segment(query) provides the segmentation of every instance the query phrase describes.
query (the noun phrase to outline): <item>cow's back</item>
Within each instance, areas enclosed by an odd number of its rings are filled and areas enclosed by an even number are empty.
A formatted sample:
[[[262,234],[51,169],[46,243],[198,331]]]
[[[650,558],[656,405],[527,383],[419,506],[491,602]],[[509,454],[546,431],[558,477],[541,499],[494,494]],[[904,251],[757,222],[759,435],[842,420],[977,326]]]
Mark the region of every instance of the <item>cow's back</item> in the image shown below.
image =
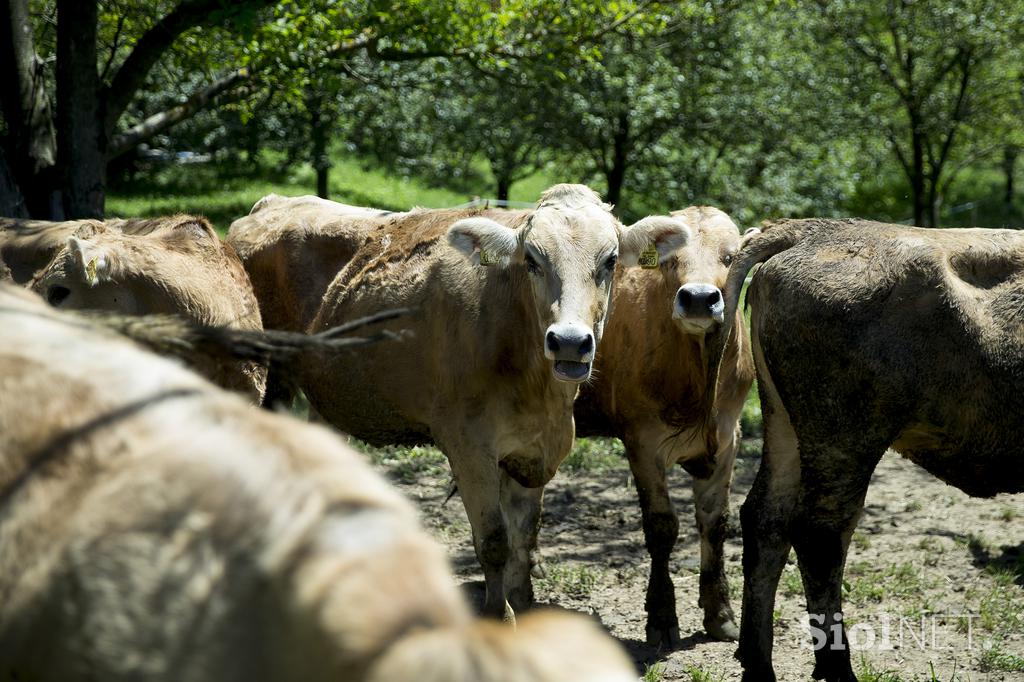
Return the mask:
[[[430,423],[456,401],[482,405],[502,390],[514,397],[537,369],[517,338],[528,312],[516,284],[507,269],[476,267],[447,244],[447,229],[459,219],[482,214],[510,226],[521,226],[527,212],[438,210],[413,212],[379,223],[364,235],[363,243],[327,289],[322,306],[308,331],[318,332],[343,321],[394,308],[410,308],[410,313],[384,326],[406,335],[401,342],[378,344],[356,357],[342,356],[308,363],[301,383],[317,409],[334,424],[369,441],[379,443],[422,443],[432,438]],[[344,377],[339,386],[316,380],[323,376]],[[532,396],[522,395],[524,405]]]
[[[271,195],[258,202],[250,214],[233,222],[225,239],[239,255],[252,282],[266,328],[303,331],[314,318],[329,285],[362,244],[365,233],[391,214],[369,209],[346,212],[330,207],[331,202],[312,202],[303,197],[291,199]]]
[[[1024,234],[1001,230],[926,230],[864,221],[790,221],[805,234],[793,247],[769,259],[755,275],[750,290],[756,341],[763,349],[767,366],[798,431],[823,442],[855,423],[862,424],[866,441],[891,445],[941,478],[975,495],[1024,489],[1024,461],[1017,453],[1024,436],[1018,416],[1024,409],[1024,251]]]
[[[140,351],[127,342],[50,311],[23,293],[0,287],[0,516],[0,676],[47,681],[76,678],[190,680],[361,679],[374,657],[412,627],[463,627],[470,616],[451,578],[442,551],[419,530],[411,507],[329,431],[253,409],[174,364]]]

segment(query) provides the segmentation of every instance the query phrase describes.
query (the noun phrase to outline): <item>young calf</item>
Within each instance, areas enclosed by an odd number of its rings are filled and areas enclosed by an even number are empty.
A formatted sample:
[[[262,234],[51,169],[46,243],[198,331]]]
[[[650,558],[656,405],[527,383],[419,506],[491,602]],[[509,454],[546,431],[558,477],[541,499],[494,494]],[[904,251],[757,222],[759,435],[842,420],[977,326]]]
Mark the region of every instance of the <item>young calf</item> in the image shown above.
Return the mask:
[[[655,268],[622,270],[617,275],[612,311],[596,363],[594,381],[583,387],[575,408],[578,435],[616,436],[622,440],[637,487],[647,545],[652,564],[646,600],[648,643],[675,646],[679,638],[674,589],[669,570],[669,558],[678,536],[678,518],[669,494],[666,476],[670,467],[678,463],[694,476],[694,499],[700,540],[700,601],[707,633],[719,639],[736,639],[738,633],[728,595],[723,552],[733,466],[739,443],[739,417],[753,378],[753,365],[741,312],[733,310],[734,326],[724,343],[725,357],[718,380],[717,399],[713,406],[708,402],[707,377],[715,368],[709,356],[724,327],[724,302],[722,294],[731,261],[741,244],[739,230],[725,213],[710,207],[692,207],[672,213],[673,219],[685,223],[694,235],[684,247],[673,251]]]
[[[735,312],[744,277],[756,263],[765,262],[750,286],[752,342],[765,423],[764,459],[742,510],[744,589],[739,655],[747,682],[775,681],[772,660],[774,594],[791,546],[796,551],[810,613],[829,636],[827,645],[815,651],[814,678],[831,682],[855,682],[843,627],[841,595],[845,560],[873,470],[889,446],[950,484],[979,497],[1024,490],[1024,422],[1024,237],[1013,230],[934,230],[851,220],[811,220],[777,222],[751,241],[737,257],[729,276],[726,316]]]
[[[28,291],[0,284],[0,679],[58,682],[68,680],[218,682],[246,681],[361,682],[555,682],[569,679],[628,682],[637,675],[617,645],[588,620],[578,616],[543,614],[523,618],[517,632],[496,623],[475,622],[454,582],[443,552],[418,526],[414,510],[335,435],[322,428],[258,410],[187,371],[79,318],[49,308]]]

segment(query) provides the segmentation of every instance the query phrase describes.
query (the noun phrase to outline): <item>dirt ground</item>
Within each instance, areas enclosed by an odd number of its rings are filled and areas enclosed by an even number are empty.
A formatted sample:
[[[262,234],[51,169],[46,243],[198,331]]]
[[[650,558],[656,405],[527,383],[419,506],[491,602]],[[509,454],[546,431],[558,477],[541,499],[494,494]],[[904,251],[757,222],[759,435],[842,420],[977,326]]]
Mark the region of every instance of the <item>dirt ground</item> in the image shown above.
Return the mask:
[[[847,624],[858,625],[857,644],[875,643],[855,653],[855,667],[863,682],[1024,680],[1024,495],[974,500],[890,452],[877,468],[847,564],[845,595]],[[547,489],[540,545],[547,575],[534,583],[539,603],[593,615],[630,651],[644,680],[711,682],[740,679],[740,667],[733,657],[736,644],[711,641],[703,634],[698,607],[698,544],[688,475],[680,469],[672,474],[675,503],[681,518],[680,537],[672,558],[682,645],[672,652],[653,649],[644,644],[644,597],[649,567],[632,480],[617,441],[583,441]],[[449,548],[454,570],[473,599],[482,600],[482,577],[472,550],[469,526],[458,495],[446,502],[451,481],[443,455],[430,448],[370,452],[372,460],[420,507],[425,527]],[[792,555],[780,583],[776,609],[775,666],[780,681],[809,680],[813,656],[802,620],[804,603],[798,572]],[[735,612],[740,613],[741,575],[738,511],[759,465],[759,442],[748,441],[737,464],[732,495],[733,525],[726,551]]]

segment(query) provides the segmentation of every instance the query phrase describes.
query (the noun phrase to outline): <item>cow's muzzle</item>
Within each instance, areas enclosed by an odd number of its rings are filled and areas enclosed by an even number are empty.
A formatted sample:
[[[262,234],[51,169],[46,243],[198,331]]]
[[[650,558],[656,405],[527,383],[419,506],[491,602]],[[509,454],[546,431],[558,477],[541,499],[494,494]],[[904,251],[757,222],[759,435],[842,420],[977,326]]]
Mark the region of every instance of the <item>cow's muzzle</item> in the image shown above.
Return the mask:
[[[545,336],[545,356],[554,361],[553,369],[554,377],[562,381],[583,382],[589,378],[596,346],[594,335],[590,330],[582,326],[566,324],[556,324],[549,327]]]
[[[690,283],[680,287],[675,298],[673,309],[673,317],[687,331],[691,333],[705,333],[715,326],[724,322],[724,301],[721,290],[714,285],[703,283]]]

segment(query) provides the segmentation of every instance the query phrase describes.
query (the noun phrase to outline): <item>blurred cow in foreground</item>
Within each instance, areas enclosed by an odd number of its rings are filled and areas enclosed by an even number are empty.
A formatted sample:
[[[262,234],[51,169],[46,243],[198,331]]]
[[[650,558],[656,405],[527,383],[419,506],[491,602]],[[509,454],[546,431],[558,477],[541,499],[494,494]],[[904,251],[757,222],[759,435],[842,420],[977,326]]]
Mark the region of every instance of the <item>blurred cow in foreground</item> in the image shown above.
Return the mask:
[[[729,599],[724,557],[730,483],[740,440],[739,418],[755,372],[741,312],[734,310],[730,337],[718,341],[725,327],[722,289],[741,240],[738,228],[726,214],[712,207],[693,207],[672,213],[672,219],[682,222],[694,233],[689,242],[652,267],[618,272],[612,310],[595,366],[595,381],[583,387],[575,408],[578,435],[616,436],[622,440],[637,487],[647,547],[651,557],[651,573],[646,599],[648,643],[673,646],[680,641],[674,589],[668,563],[677,538],[679,524],[666,481],[669,468],[678,463],[694,476],[694,501],[700,540],[700,599],[706,632],[717,639],[737,639],[738,629]],[[716,366],[711,359],[716,342],[724,344],[725,356],[718,382],[717,401],[711,405],[707,383]]]
[[[475,621],[455,584],[443,552],[418,526],[414,510],[335,435],[324,429],[255,409],[186,370],[78,317],[50,309],[29,292],[0,284],[0,679],[52,682],[81,679],[185,682],[350,681],[384,682],[634,680],[637,675],[617,645],[585,617],[541,613],[521,619],[518,632],[497,623]]]
[[[535,210],[420,210],[394,216],[322,214],[323,222],[334,221],[328,231],[302,212],[294,221],[286,210],[268,224],[261,210],[232,224],[229,241],[256,241],[264,231],[276,255],[238,246],[250,271],[260,257],[272,263],[270,275],[253,275],[260,300],[295,288],[290,285],[263,286],[262,282],[285,282],[293,277],[284,264],[299,260],[307,235],[330,233],[331,251],[340,258],[325,265],[309,295],[317,296],[324,281],[330,281],[320,302],[305,301],[300,310],[318,312],[302,323],[313,332],[387,308],[408,307],[415,311],[400,322],[415,335],[407,343],[378,345],[357,357],[309,358],[297,376],[314,409],[332,425],[374,444],[435,442],[446,453],[467,512],[486,583],[485,614],[508,617],[533,602],[531,571],[540,518],[543,489],[571,448],[574,435],[572,408],[579,384],[588,380],[605,321],[617,261],[635,265],[642,253],[651,251],[654,262],[672,252],[689,238],[689,229],[678,221],[652,218],[625,229],[593,191],[583,185],[557,185],[544,192]]]
[[[829,641],[816,652],[815,678],[829,682],[855,682],[842,617],[843,572],[851,537],[859,519],[872,473],[886,449],[890,447],[946,482],[976,497],[1024,491],[1024,421],[1024,235],[1008,230],[935,230],[851,220],[809,220],[776,222],[745,246],[732,266],[727,287],[726,320],[733,319],[744,277],[755,264],[763,262],[750,287],[752,342],[765,423],[764,459],[742,510],[744,589],[739,655],[747,682],[772,682],[773,601],[790,548],[795,548],[810,613]]]
[[[0,257],[12,271],[14,280],[29,286],[56,307],[67,309],[90,309],[132,314],[176,314],[203,325],[224,325],[253,330],[262,329],[258,306],[245,270],[231,248],[222,243],[206,218],[181,215],[153,219],[96,221],[88,220],[56,223],[0,219]],[[247,362],[211,362],[198,358],[192,362],[192,367],[223,387],[245,393],[258,403],[262,398],[267,370]]]

